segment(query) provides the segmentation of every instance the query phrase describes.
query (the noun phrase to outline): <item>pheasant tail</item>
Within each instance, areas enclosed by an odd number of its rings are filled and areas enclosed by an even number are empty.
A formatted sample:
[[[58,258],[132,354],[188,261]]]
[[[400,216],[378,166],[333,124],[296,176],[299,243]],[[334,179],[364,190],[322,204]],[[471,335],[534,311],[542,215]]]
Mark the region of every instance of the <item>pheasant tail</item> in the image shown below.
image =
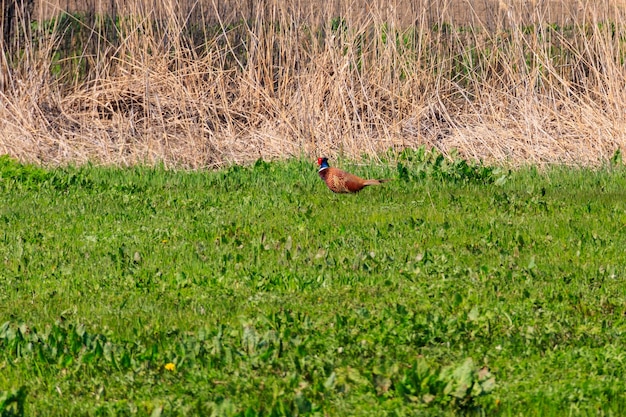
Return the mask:
[[[365,180],[363,184],[365,186],[375,185],[379,185],[383,183],[388,182],[391,180],[389,179],[368,179],[370,180]]]

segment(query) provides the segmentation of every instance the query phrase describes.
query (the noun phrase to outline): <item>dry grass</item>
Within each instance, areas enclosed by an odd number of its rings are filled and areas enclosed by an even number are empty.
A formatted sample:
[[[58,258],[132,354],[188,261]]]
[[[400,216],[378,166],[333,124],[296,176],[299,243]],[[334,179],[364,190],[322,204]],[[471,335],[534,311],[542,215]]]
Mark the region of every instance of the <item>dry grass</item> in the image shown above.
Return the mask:
[[[24,160],[55,164],[92,162],[107,164],[163,163],[170,166],[195,168],[294,155],[344,155],[352,157],[405,147],[434,146],[447,155],[454,148],[467,158],[514,165],[557,163],[591,165],[608,160],[618,148],[626,149],[626,79],[625,56],[626,22],[622,1],[412,1],[383,2],[335,0],[324,9],[299,0],[255,2],[163,2],[154,10],[146,0],[115,3],[116,26],[110,27],[95,17],[88,26],[89,39],[77,46],[59,19],[53,29],[35,29],[20,41],[18,56],[3,50],[0,59],[0,151]],[[35,12],[40,18],[58,15],[60,10],[49,2]],[[57,52],[67,44],[80,52],[60,61]]]

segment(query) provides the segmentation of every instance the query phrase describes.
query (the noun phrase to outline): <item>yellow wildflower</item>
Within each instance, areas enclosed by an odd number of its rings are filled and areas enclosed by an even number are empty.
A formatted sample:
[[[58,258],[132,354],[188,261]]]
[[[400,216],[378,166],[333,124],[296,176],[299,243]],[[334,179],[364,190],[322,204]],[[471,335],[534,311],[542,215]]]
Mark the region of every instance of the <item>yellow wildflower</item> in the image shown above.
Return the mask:
[[[169,371],[175,371],[176,367],[176,365],[175,364],[170,362],[164,365],[164,368]]]

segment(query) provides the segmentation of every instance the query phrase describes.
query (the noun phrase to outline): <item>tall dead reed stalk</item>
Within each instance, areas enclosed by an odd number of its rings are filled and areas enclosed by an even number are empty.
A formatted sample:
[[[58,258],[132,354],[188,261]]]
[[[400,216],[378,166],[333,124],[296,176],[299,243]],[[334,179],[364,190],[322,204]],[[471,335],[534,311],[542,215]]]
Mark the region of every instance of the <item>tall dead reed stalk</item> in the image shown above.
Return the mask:
[[[300,0],[167,1],[155,3],[144,0],[108,3],[108,9],[87,8],[77,0],[71,14],[52,3],[40,3],[31,26],[18,28],[22,41],[16,49],[4,45],[0,55],[0,71],[3,81],[0,97],[0,154],[7,153],[24,160],[55,164],[92,162],[107,164],[163,163],[167,166],[194,168],[294,155],[345,155],[351,157],[423,145],[432,146],[447,154],[454,148],[464,157],[511,165],[556,163],[590,165],[605,162],[619,148],[626,149],[626,22],[621,1],[512,1],[456,0],[387,1],[343,0],[319,3]]]

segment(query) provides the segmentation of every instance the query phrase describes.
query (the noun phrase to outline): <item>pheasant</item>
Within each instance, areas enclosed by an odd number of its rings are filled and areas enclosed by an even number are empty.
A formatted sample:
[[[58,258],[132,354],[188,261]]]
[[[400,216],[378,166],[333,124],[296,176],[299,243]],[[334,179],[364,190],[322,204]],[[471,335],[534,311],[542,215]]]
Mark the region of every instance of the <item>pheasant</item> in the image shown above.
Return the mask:
[[[375,179],[370,179],[366,180],[336,168],[329,166],[327,157],[320,157],[318,161],[319,168],[318,173],[321,178],[326,184],[330,190],[336,193],[355,193],[367,186],[374,185],[378,185],[389,180],[383,179],[379,180]]]

